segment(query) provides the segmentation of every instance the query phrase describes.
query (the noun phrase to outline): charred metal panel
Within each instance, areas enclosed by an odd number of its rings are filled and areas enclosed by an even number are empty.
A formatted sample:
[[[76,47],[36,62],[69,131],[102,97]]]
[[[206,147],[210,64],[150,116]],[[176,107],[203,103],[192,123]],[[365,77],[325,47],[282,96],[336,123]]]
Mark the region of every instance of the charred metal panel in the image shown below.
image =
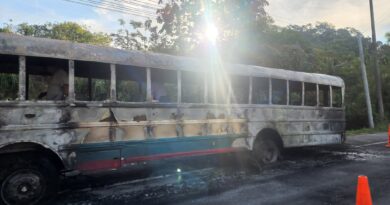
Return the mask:
[[[111,110],[113,113],[116,119],[119,123],[122,122],[142,122],[150,120],[150,109],[144,108],[122,108],[119,107],[115,108],[111,108]]]
[[[77,107],[71,108],[71,118],[70,122],[78,123],[97,122],[107,122],[111,120],[110,118],[112,117],[110,113],[110,109],[109,108],[97,107],[91,107],[88,106],[84,107]]]
[[[254,108],[250,114],[248,126],[249,128],[249,134],[252,138],[251,142],[253,143],[254,138],[263,128],[270,128],[276,130],[281,135],[285,147],[300,146],[337,143],[341,142],[341,134],[345,128],[345,123],[342,110],[332,109],[327,108],[321,109],[306,107],[299,107],[298,109],[283,107],[285,108],[280,108],[264,107],[266,108],[258,109]]]
[[[67,109],[58,107],[44,107],[40,106],[38,107],[33,106],[29,107],[13,107],[15,108],[0,107],[0,120],[3,124],[8,125],[27,125],[52,124],[61,123],[68,120],[67,119],[69,114]]]
[[[311,146],[314,145],[337,144],[341,143],[341,138],[340,134],[319,134],[313,135],[307,134],[309,135],[294,135],[284,136],[283,139],[284,143],[288,145],[288,147]]]

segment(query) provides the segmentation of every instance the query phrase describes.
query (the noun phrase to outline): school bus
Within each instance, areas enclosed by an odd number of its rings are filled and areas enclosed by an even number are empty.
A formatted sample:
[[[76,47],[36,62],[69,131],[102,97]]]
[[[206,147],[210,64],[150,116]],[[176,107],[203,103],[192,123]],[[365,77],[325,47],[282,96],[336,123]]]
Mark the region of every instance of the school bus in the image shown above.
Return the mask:
[[[216,63],[211,59],[199,59],[136,51],[127,51],[111,48],[47,39],[0,33],[0,165],[1,199],[4,204],[34,204],[55,193],[59,177],[71,173],[87,173],[131,168],[140,164],[171,158],[228,153],[247,150],[261,163],[276,162],[283,148],[342,143],[345,139],[344,86],[342,78],[321,74],[300,72],[255,66],[224,63]]]

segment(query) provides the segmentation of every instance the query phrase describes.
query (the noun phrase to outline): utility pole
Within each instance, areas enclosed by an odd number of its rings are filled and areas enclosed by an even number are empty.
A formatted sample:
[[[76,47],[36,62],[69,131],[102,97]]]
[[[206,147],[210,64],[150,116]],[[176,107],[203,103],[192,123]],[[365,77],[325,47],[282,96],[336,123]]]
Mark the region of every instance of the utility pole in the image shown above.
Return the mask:
[[[372,113],[371,102],[369,91],[369,87],[367,77],[365,63],[363,48],[362,43],[362,39],[361,35],[358,35],[358,42],[359,52],[361,64],[361,71],[364,87],[366,102],[368,118],[369,126],[370,128],[374,128],[375,125],[374,124]]]
[[[384,111],[382,94],[382,90],[381,75],[378,63],[377,52],[377,44],[376,39],[375,24],[374,15],[373,4],[373,0],[369,0],[370,8],[371,23],[372,37],[372,51],[374,63],[375,76],[376,86],[377,101],[379,114],[381,122],[383,119],[384,121]]]

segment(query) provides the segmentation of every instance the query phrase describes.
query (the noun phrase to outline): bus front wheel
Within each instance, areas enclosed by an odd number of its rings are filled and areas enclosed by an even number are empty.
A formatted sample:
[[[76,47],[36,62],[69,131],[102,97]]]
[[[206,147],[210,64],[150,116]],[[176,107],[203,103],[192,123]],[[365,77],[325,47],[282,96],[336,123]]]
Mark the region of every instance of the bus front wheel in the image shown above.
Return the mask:
[[[1,202],[8,205],[18,204],[40,204],[51,195],[55,193],[58,187],[58,173],[53,165],[47,159],[32,157],[12,157],[7,160],[0,160],[2,170],[0,174],[0,192]]]
[[[278,145],[274,140],[266,138],[262,138],[257,140],[256,139],[253,149],[253,154],[256,160],[257,161],[262,164],[270,164],[276,162],[280,156],[281,151],[279,146]]]

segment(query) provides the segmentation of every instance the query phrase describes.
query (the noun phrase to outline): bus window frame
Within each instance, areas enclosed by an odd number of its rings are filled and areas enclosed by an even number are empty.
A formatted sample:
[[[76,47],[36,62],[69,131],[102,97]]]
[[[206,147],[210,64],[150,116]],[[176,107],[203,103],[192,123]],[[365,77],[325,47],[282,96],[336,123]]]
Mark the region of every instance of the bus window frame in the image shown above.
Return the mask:
[[[110,88],[109,99],[102,101],[80,101],[75,99],[75,87],[74,83],[75,79],[75,60],[71,59],[62,59],[68,61],[69,95],[67,99],[58,101],[48,100],[26,100],[26,56],[18,55],[19,62],[18,69],[19,82],[18,91],[18,99],[8,102],[22,101],[26,104],[32,104],[51,105],[55,106],[59,105],[64,106],[71,105],[75,106],[79,103],[98,106],[106,106],[113,102],[118,105],[135,105],[140,106],[145,105],[166,105],[176,107],[181,105],[186,106],[195,105],[209,107],[207,106],[228,107],[234,105],[234,106],[251,107],[286,107],[294,107],[319,108],[319,83],[311,81],[302,81],[294,79],[284,78],[277,78],[265,75],[248,75],[229,73],[229,75],[237,75],[249,78],[248,97],[248,102],[245,104],[230,103],[232,92],[232,83],[229,81],[228,96],[226,104],[208,103],[208,91],[209,87],[207,77],[208,72],[203,70],[198,71],[183,69],[175,69],[159,68],[157,69],[175,71],[177,78],[176,82],[177,88],[177,102],[156,102],[151,99],[151,71],[155,68],[144,67],[140,67],[146,71],[146,101],[142,102],[128,102],[118,101],[116,98],[116,86],[117,64],[102,62],[96,62],[99,63],[105,63],[109,65],[110,71]],[[203,78],[203,102],[197,103],[188,103],[182,102],[182,72],[186,71],[203,73],[204,77]],[[255,104],[252,102],[253,94],[253,85],[255,77],[262,78],[268,78],[268,90],[269,88],[268,104]],[[330,106],[324,108],[344,109],[344,85],[322,84],[321,85],[329,86],[330,100]],[[282,80],[286,81],[286,104],[272,104],[272,79]],[[289,98],[289,81],[298,81],[302,83],[302,105],[290,105]],[[316,106],[310,106],[304,105],[305,99],[305,83],[310,83],[315,84],[317,100]],[[333,107],[333,87],[337,87],[341,89],[341,107]],[[7,101],[0,101],[1,104],[7,104]]]
[[[106,79],[110,81],[109,89],[108,92],[108,96],[106,100],[97,101],[95,100],[77,100],[76,96],[75,83],[75,74],[76,66],[75,68],[76,60],[73,60],[73,75],[71,78],[70,73],[70,69],[72,68],[68,67],[68,75],[69,83],[70,83],[70,79],[73,78],[73,87],[74,89],[72,95],[68,89],[69,95],[70,97],[70,95],[74,96],[74,101],[70,101],[72,105],[77,104],[94,105],[98,105],[107,106],[105,105],[113,102],[117,103],[117,101],[112,100],[111,92],[113,84],[114,85],[116,86],[116,78],[114,84],[112,78],[116,76],[112,76],[112,65],[116,65],[116,64],[104,62],[92,61],[85,61],[79,60],[77,61],[84,62],[89,62],[108,65],[108,69],[110,74],[110,76]],[[116,93],[116,87],[114,87],[115,91]],[[65,101],[69,101],[69,97],[68,99]],[[73,59],[68,59],[69,61]],[[71,62],[69,65],[70,66]],[[70,89],[70,84],[69,86]]]

